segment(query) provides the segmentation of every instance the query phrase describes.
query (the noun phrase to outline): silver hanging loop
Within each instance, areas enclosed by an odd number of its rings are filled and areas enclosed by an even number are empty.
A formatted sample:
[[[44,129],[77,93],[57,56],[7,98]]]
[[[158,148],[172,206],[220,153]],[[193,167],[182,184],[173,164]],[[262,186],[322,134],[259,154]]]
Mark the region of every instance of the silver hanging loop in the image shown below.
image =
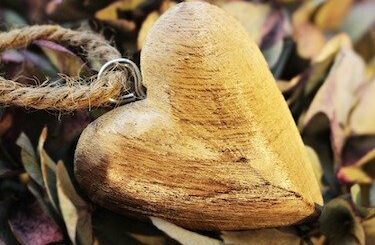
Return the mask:
[[[97,77],[99,79],[106,70],[116,64],[121,64],[125,67],[127,68],[133,78],[133,83],[131,88],[133,91],[120,96],[119,99],[110,98],[109,100],[111,103],[120,104],[126,104],[137,100],[141,100],[145,98],[146,96],[146,90],[142,83],[142,78],[141,73],[137,65],[132,61],[128,59],[124,58],[119,58],[108,61],[100,68]],[[127,81],[123,81],[123,86],[125,87]]]

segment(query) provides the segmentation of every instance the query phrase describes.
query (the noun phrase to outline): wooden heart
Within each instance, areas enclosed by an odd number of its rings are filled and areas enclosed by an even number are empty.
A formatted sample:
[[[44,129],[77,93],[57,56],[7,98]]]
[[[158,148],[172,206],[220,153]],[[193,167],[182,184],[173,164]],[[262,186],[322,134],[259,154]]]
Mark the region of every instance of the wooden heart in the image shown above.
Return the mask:
[[[188,2],[179,4],[160,18],[149,33],[141,55],[141,65],[143,77],[148,89],[148,98],[115,109],[96,120],[85,129],[78,143],[75,158],[75,171],[79,183],[93,201],[112,210],[137,217],[157,216],[187,228],[206,230],[239,230],[252,228],[282,226],[300,222],[316,214],[315,204],[322,204],[322,198],[302,141],[289,110],[259,49],[236,20],[217,7],[201,2]]]

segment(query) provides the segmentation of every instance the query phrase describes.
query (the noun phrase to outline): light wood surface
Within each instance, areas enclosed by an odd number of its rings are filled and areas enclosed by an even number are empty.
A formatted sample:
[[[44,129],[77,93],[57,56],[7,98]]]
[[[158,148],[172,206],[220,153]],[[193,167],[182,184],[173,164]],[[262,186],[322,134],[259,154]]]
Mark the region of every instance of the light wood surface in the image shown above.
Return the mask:
[[[317,214],[315,204],[322,204],[322,197],[304,146],[289,110],[259,49],[236,20],[217,7],[201,2],[186,2],[178,5],[165,13],[155,24],[148,35],[141,56],[141,69],[148,91],[147,99],[114,109],[91,124],[85,129],[78,143],[75,158],[75,168],[76,176],[82,188],[94,202],[118,212],[140,218],[154,216],[162,218],[186,228],[205,230],[241,230],[253,228],[282,226],[301,222]]]

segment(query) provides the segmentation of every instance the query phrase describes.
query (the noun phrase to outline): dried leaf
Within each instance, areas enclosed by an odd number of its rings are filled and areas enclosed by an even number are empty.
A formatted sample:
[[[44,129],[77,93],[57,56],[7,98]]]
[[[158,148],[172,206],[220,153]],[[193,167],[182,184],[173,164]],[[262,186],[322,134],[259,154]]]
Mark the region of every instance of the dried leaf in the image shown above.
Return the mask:
[[[359,88],[364,82],[364,72],[365,66],[363,60],[349,48],[342,48],[336,57],[333,65],[324,83],[320,88],[313,100],[305,116],[303,127],[307,128],[308,123],[312,123],[313,118],[320,113],[325,115],[330,120],[330,127],[332,134],[332,147],[334,152],[337,157],[340,156],[341,152],[346,136],[349,117],[349,113],[357,101],[357,97],[356,93]],[[341,75],[345,73],[345,77]]]
[[[18,27],[22,27],[27,25],[27,21],[21,16],[16,12],[11,10],[5,10],[0,13],[0,18],[3,24],[8,26],[9,27],[13,28]]]
[[[299,25],[294,28],[293,37],[297,45],[297,51],[299,55],[303,58],[308,59],[310,59],[316,56],[323,47],[326,41],[325,37],[322,31],[312,24],[306,23]]]
[[[147,35],[149,31],[153,25],[160,16],[160,14],[156,11],[154,11],[148,15],[142,24],[138,35],[137,44],[138,50],[141,50],[143,46]]]
[[[143,0],[131,0],[129,1],[125,0],[121,0],[119,1],[115,1],[115,2],[100,10],[96,12],[95,17],[99,19],[100,20],[107,20],[105,21],[112,20],[116,20],[119,18],[118,13],[119,10],[124,10],[133,9],[137,7],[142,1]]]
[[[13,175],[18,172],[13,171],[7,167],[5,163],[1,160],[0,161],[0,181],[3,178],[5,178]]]
[[[4,135],[11,127],[13,124],[13,115],[9,113],[2,114],[4,113],[0,112],[0,136]]]
[[[277,63],[278,62],[283,50],[284,44],[284,42],[281,38],[278,42],[268,49],[264,50],[262,50],[262,52],[271,70]]]
[[[346,166],[341,168],[337,174],[337,178],[343,183],[348,184],[356,183],[363,184],[369,184],[372,182],[372,178],[365,172],[364,172],[362,168],[357,166]]]
[[[59,161],[57,165],[56,171],[57,181],[57,192],[59,200],[59,204],[62,215],[70,238],[73,244],[76,244],[77,237],[81,245],[91,245],[93,242],[93,238],[91,222],[91,214],[89,206],[86,203],[78,194],[75,189],[71,181],[68,173],[65,167],[63,162]]]
[[[156,217],[151,217],[151,220],[154,225],[159,229],[164,232],[169,236],[183,245],[218,245],[222,244],[222,242],[218,240],[208,237],[202,235],[191,231],[186,230],[173,224]]]
[[[36,156],[35,152],[31,143],[28,137],[23,133],[22,132],[16,142],[16,143],[20,148],[21,146],[21,159],[24,167],[26,171],[30,176],[33,180],[41,186],[45,185],[44,184],[41,169],[37,159]]]
[[[141,243],[147,245],[164,245],[165,243],[165,238],[160,236],[149,236],[141,234],[137,234],[129,233],[129,235]]]
[[[343,165],[347,166],[348,165],[355,165],[361,167],[366,167],[371,161],[375,160],[375,137],[371,135],[364,135],[362,136],[352,136],[347,139],[341,154],[341,158]]]
[[[374,25],[375,21],[375,2],[370,0],[371,1],[365,1],[356,3],[349,13],[345,18],[341,30],[345,32],[350,36],[354,43],[360,40],[363,36],[368,30],[372,26]]]
[[[46,6],[45,8],[47,16],[55,21],[69,21],[80,20],[84,18],[88,18],[89,14],[81,7],[81,2],[76,0],[50,0]]]
[[[71,76],[78,76],[82,73],[88,73],[88,67],[84,63],[82,59],[77,56],[69,50],[62,46],[56,43],[46,40],[38,40],[33,42],[40,47],[44,52],[49,59],[55,66],[59,72]]]
[[[354,184],[350,189],[351,196],[354,203],[358,206],[362,206],[361,189],[359,184]]]
[[[338,52],[342,49],[345,49],[352,48],[352,43],[350,39],[347,35],[343,34],[340,34],[333,37],[333,38],[328,41],[319,54],[314,60],[313,62],[316,63],[320,63],[326,61],[324,60],[329,60],[335,57]]]
[[[374,135],[375,138],[375,109],[374,111],[375,105],[375,79],[364,85],[358,95],[359,101],[354,107],[350,117],[350,129],[351,135]]]
[[[345,17],[349,11],[353,2],[353,0],[327,0],[319,10],[315,16],[314,21],[318,27],[324,30],[334,30],[340,27]]]
[[[318,55],[312,60],[311,65],[306,71],[292,78],[290,82],[284,82],[285,86],[283,91],[284,95],[288,95],[287,100],[288,104],[291,106],[292,112],[294,107],[299,107],[298,103],[302,102],[311,96],[323,82],[325,77],[328,72],[335,57],[340,50],[344,48],[351,48],[351,42],[347,35],[340,34],[334,37],[326,43],[324,47],[320,51]],[[300,117],[299,121],[299,125],[303,124],[304,119]],[[306,108],[302,108],[303,111]]]
[[[265,22],[262,27],[261,42],[260,46],[262,50],[268,49],[275,45],[285,37],[291,35],[291,25],[289,21],[289,18],[286,12],[282,9],[272,9],[268,15]]]
[[[325,0],[314,0],[310,1],[307,1],[298,7],[296,11],[295,10],[292,16],[292,24],[294,28],[298,27],[300,25],[307,24],[305,23],[310,23],[310,20],[312,16],[316,10]]]
[[[224,241],[224,244],[247,245],[247,244],[268,245],[293,245],[293,244],[297,245],[301,244],[302,240],[298,235],[290,229],[279,229],[271,228],[269,229],[262,229],[245,231],[233,232],[222,232],[221,236]]]
[[[369,29],[369,30],[360,40],[355,43],[355,48],[356,52],[362,56],[366,61],[371,61],[375,56],[375,44],[374,46],[375,40],[375,24],[373,27]]]
[[[314,174],[321,189],[322,191],[323,187],[322,180],[323,175],[323,171],[319,158],[314,149],[308,146],[306,146],[306,149],[308,153],[308,156],[314,172]]]
[[[231,2],[227,2],[220,7],[226,11],[240,22],[253,40],[259,45],[261,41],[262,35],[262,28],[265,23],[268,16],[271,10],[269,5],[263,4],[257,4],[249,2],[239,1],[235,1]]]
[[[365,220],[362,224],[364,230],[365,236],[365,244],[368,245],[374,245],[375,243],[375,216],[374,216],[370,218]]]
[[[142,245],[147,244],[147,241],[154,241],[158,242],[163,238],[164,244],[168,244],[165,240],[164,234],[151,224],[144,222],[127,218],[104,209],[96,209],[93,215],[93,226],[94,232],[97,238],[100,245],[105,245],[109,244],[114,245],[120,245],[127,244]]]
[[[46,191],[52,205],[57,212],[58,212],[58,207],[57,205],[58,201],[56,185],[56,164],[49,156],[44,149],[44,145],[47,137],[47,127],[43,128],[43,129],[39,138],[38,149],[41,165],[42,174]]]
[[[12,217],[9,221],[10,226],[13,232],[17,239],[21,244],[28,245],[43,245],[60,242],[64,239],[61,231],[57,225],[53,221],[40,207],[36,201],[23,209],[19,210],[14,217]]]
[[[335,244],[339,245],[344,244],[364,244],[365,238],[364,231],[358,219],[353,212],[349,203],[342,199],[334,199],[327,204],[324,208],[319,220],[320,224],[320,231],[327,239],[328,244]]]
[[[136,27],[134,22],[129,20],[123,19],[120,18],[119,13],[121,11],[135,10],[138,6],[144,2],[144,0],[120,0],[115,2],[114,2],[107,6],[107,7],[96,12],[95,17],[100,20],[105,21],[120,28],[125,31],[134,31]]]

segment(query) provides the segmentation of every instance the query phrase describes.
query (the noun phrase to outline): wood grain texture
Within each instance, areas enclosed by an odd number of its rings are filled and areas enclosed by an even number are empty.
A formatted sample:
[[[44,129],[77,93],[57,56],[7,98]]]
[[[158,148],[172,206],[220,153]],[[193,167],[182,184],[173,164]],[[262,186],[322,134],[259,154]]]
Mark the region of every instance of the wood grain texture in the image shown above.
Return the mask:
[[[141,218],[157,216],[186,228],[205,230],[240,230],[253,228],[283,226],[300,222],[316,214],[315,204],[322,204],[322,198],[302,141],[288,108],[260,51],[238,22],[217,7],[201,2],[187,2],[179,4],[164,14],[155,24],[148,35],[141,56],[141,69],[148,91],[147,99],[117,108],[101,117],[86,128],[79,141],[75,157],[76,176],[81,186],[93,201],[115,211]]]

